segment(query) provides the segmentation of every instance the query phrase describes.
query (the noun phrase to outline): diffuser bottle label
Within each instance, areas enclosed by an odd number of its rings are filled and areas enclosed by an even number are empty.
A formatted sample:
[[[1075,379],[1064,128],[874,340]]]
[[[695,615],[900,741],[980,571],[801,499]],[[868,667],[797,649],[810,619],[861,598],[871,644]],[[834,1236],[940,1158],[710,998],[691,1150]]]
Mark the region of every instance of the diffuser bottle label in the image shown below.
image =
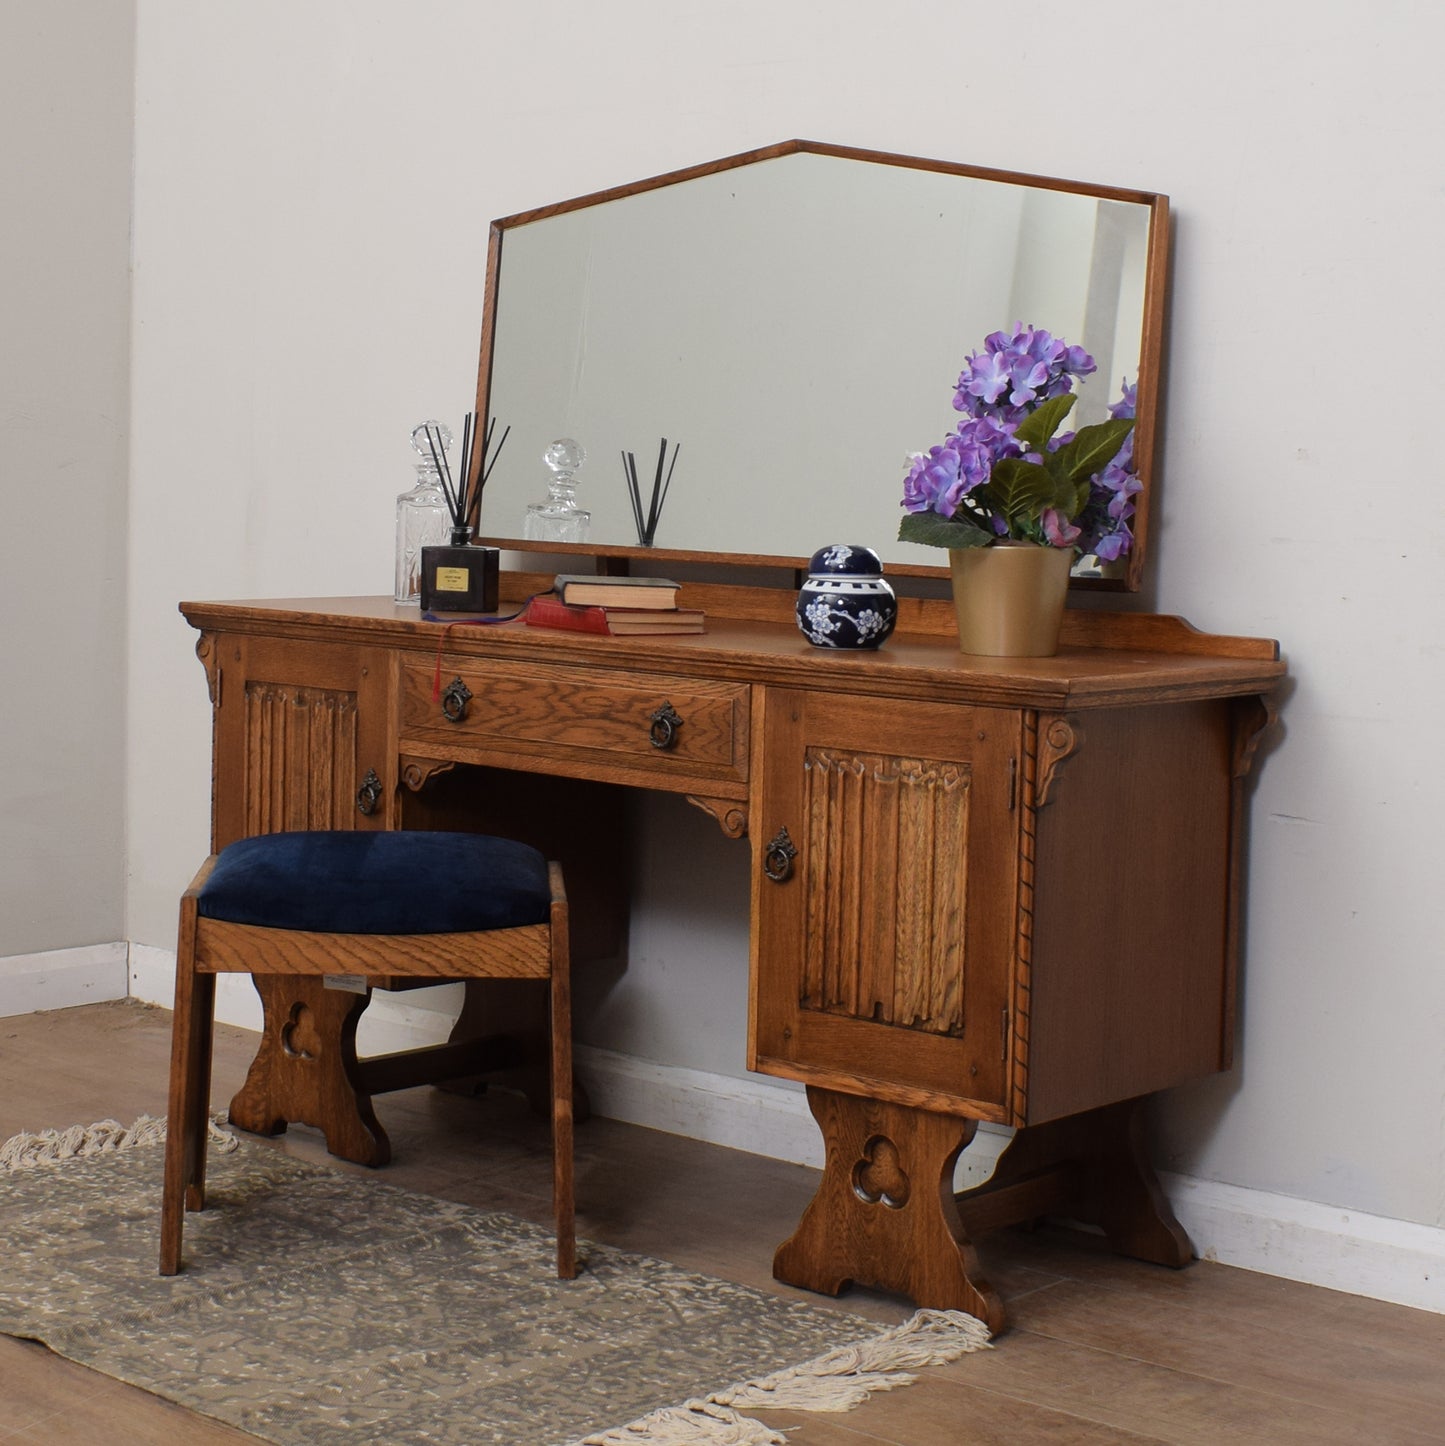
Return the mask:
[[[435,588],[440,591],[465,592],[469,590],[470,574],[468,568],[439,566],[436,570],[435,579]]]

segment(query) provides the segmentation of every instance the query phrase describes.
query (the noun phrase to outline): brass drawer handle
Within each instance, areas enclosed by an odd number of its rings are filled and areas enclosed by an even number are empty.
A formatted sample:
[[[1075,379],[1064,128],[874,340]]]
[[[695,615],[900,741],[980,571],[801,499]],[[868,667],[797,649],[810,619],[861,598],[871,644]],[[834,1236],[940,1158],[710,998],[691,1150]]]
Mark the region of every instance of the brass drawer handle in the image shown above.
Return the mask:
[[[356,794],[356,806],[359,812],[368,816],[374,814],[383,793],[382,783],[374,769],[368,769],[361,785]]]
[[[775,882],[781,883],[786,881],[792,876],[797,850],[785,826],[780,828],[768,844],[763,857],[763,870],[767,878]]]
[[[460,723],[465,719],[469,702],[474,696],[459,675],[442,690],[441,705],[444,716],[452,723]]]
[[[666,702],[651,715],[649,737],[652,746],[660,750],[668,750],[675,746],[677,739],[677,732],[684,721],[673,708],[670,702]]]

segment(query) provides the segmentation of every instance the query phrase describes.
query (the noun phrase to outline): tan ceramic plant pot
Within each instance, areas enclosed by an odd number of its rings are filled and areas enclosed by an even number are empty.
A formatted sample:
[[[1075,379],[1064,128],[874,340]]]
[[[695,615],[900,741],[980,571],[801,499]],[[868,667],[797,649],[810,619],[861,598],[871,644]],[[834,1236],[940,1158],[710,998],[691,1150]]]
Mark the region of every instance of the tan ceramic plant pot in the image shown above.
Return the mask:
[[[1055,654],[1075,551],[1005,540],[982,548],[949,550],[953,593],[961,652],[986,656],[1041,657]]]

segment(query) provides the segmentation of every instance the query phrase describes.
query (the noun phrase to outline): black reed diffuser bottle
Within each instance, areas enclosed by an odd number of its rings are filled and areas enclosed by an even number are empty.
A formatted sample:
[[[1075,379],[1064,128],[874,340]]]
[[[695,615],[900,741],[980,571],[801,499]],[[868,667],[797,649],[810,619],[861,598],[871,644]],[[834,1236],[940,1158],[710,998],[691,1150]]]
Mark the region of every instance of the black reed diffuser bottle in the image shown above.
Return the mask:
[[[472,527],[462,526],[452,528],[450,545],[423,547],[420,604],[424,611],[494,612],[498,606],[499,549],[471,544]]]
[[[420,605],[424,612],[452,611],[474,613],[495,612],[498,606],[499,550],[471,544],[473,529],[467,518],[478,507],[485,482],[491,471],[486,455],[490,446],[492,429],[489,425],[478,456],[474,456],[477,437],[472,413],[467,415],[463,428],[460,482],[454,486],[440,432],[428,424],[427,437],[452,520],[450,544],[425,546],[421,549]],[[510,429],[504,432],[491,461],[493,465]]]

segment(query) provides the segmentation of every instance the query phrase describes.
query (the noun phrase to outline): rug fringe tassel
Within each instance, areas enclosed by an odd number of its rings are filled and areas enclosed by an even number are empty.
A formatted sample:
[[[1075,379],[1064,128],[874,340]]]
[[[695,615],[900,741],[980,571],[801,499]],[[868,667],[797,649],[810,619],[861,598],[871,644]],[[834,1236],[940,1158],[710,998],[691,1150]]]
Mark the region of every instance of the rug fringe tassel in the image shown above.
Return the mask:
[[[655,1412],[629,1425],[586,1438],[581,1446],[786,1446],[786,1437],[739,1413],[735,1408],[840,1412],[853,1409],[875,1393],[913,1384],[918,1369],[949,1363],[967,1353],[991,1347],[985,1323],[961,1311],[923,1309],[899,1325],[855,1345],[837,1349],[804,1364],[755,1381],[738,1384],[700,1400]]]
[[[88,1125],[76,1125],[63,1130],[46,1129],[37,1133],[20,1133],[0,1144],[0,1172],[14,1171],[61,1163],[71,1159],[116,1152],[134,1147],[164,1143],[166,1135],[166,1119],[142,1115],[129,1128],[110,1118]],[[211,1147],[223,1152],[234,1151],[240,1143],[235,1136],[219,1127],[226,1117],[220,1114],[208,1122],[208,1140]]]
[[[783,1435],[729,1408],[707,1401],[695,1400],[678,1407],[664,1408],[628,1425],[585,1438],[581,1446],[788,1446]]]

